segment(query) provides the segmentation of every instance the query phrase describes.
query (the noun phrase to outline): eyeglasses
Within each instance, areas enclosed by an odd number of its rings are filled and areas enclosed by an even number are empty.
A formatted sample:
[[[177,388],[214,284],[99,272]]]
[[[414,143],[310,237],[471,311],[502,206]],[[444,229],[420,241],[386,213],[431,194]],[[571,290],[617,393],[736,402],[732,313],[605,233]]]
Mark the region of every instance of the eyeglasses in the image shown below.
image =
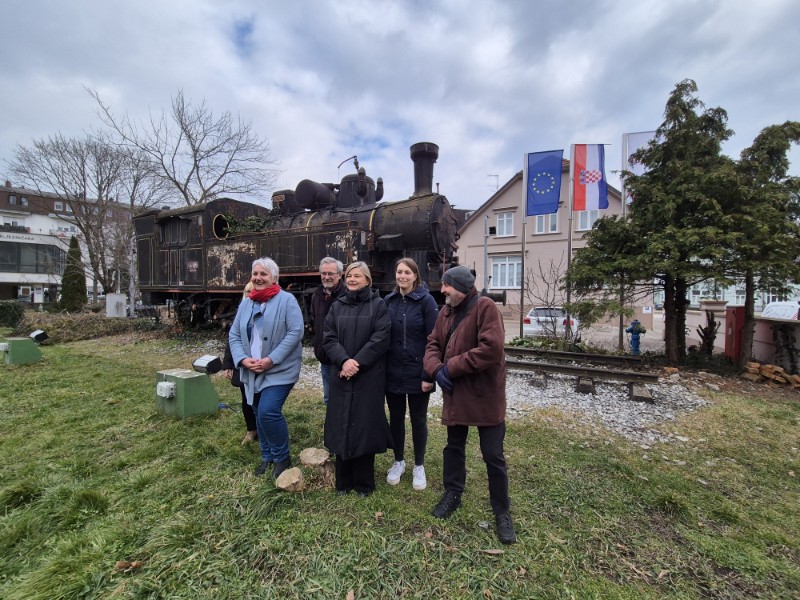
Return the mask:
[[[339,272],[320,272],[320,275],[323,277],[333,277],[339,274],[337,273]]]

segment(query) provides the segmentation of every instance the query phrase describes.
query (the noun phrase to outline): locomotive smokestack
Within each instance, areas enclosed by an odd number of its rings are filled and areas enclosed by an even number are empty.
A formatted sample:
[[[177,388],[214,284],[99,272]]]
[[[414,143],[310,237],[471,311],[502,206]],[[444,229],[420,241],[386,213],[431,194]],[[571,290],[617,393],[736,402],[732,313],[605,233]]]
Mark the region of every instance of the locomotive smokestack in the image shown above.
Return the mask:
[[[415,190],[412,196],[419,196],[432,194],[433,174],[433,167],[438,157],[439,148],[436,144],[427,142],[420,142],[411,146],[410,151],[411,158],[414,163],[414,168]]]

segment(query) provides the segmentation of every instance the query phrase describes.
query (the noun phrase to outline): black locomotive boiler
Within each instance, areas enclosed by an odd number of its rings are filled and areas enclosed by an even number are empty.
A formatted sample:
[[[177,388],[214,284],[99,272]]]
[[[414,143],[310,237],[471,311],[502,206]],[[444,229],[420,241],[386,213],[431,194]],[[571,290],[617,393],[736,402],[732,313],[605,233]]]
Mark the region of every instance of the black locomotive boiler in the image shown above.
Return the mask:
[[[367,176],[363,167],[343,177],[339,184],[323,184],[303,179],[294,190],[276,191],[272,196],[272,209],[224,198],[189,207],[145,212],[134,219],[139,287],[144,304],[172,304],[182,322],[197,324],[230,317],[241,297],[242,290],[249,279],[252,260],[267,255],[279,263],[281,287],[296,294],[305,311],[312,291],[320,284],[319,261],[329,255],[347,264],[357,260],[367,262],[373,275],[373,287],[385,294],[394,288],[394,270],[397,259],[404,256],[412,257],[420,267],[421,275],[440,302],[441,274],[456,262],[457,219],[447,197],[433,191],[433,166],[438,157],[438,145],[424,142],[411,145],[410,154],[414,164],[415,190],[406,200],[382,203],[383,183]]]

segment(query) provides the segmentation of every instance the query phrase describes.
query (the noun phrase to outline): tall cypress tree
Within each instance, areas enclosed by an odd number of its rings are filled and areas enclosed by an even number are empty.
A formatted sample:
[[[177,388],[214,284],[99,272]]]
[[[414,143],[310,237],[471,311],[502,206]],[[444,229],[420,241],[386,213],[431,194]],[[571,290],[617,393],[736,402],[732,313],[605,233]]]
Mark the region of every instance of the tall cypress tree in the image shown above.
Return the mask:
[[[59,305],[60,310],[75,311],[79,311],[88,302],[86,289],[86,280],[84,267],[81,258],[81,253],[77,238],[72,235],[69,248],[66,258],[66,264],[62,280],[62,286],[61,299]]]

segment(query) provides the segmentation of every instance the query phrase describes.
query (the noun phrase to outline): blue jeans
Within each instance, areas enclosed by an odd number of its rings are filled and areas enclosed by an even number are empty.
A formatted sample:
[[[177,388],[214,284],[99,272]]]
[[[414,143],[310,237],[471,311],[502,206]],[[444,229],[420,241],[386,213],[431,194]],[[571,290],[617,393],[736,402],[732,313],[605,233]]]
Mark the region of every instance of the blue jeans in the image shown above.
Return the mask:
[[[323,396],[324,402],[327,406],[329,400],[330,380],[330,376],[332,365],[328,364],[324,364],[320,363],[320,371],[322,376],[323,388]]]
[[[256,424],[263,461],[274,462],[284,461],[290,457],[288,425],[282,411],[283,406],[294,384],[287,384],[268,387],[256,393],[254,400],[254,408],[256,412]]]

